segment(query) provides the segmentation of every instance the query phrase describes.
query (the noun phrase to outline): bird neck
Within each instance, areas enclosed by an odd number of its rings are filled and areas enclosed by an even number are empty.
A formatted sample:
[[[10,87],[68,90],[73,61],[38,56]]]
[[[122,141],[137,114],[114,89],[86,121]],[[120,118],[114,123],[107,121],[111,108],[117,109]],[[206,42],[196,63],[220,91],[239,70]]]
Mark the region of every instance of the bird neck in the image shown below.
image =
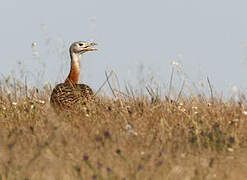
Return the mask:
[[[66,82],[77,84],[78,82],[80,71],[80,55],[74,53],[70,53],[71,61],[71,66],[69,74],[65,81]]]

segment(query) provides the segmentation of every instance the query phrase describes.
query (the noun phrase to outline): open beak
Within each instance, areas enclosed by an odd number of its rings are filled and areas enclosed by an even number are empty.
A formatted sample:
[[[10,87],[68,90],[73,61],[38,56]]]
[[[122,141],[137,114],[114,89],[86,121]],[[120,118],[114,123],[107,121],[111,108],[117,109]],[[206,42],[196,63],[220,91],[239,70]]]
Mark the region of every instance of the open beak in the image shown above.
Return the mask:
[[[94,51],[98,49],[94,48],[90,48],[97,45],[97,43],[92,42],[90,43],[86,43],[85,48],[84,46],[84,51]]]

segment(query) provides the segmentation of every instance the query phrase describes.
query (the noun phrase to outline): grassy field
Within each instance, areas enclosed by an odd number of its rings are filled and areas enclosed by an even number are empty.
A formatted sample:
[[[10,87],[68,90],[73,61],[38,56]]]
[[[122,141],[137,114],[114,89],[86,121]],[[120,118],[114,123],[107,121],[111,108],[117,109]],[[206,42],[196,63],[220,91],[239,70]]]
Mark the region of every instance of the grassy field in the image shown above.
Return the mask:
[[[11,85],[5,82],[1,83],[0,102],[0,179],[6,180],[19,179],[27,180],[104,179],[171,179],[184,179],[189,180],[210,179],[246,179],[247,175],[247,110],[244,101],[213,99],[198,95],[192,96],[182,96],[176,101],[164,97],[152,97],[152,95],[141,96],[130,94],[115,98],[99,95],[97,102],[89,105],[76,113],[67,112],[56,114],[50,106],[49,99],[51,88],[47,86],[39,89],[31,88],[15,83]]]

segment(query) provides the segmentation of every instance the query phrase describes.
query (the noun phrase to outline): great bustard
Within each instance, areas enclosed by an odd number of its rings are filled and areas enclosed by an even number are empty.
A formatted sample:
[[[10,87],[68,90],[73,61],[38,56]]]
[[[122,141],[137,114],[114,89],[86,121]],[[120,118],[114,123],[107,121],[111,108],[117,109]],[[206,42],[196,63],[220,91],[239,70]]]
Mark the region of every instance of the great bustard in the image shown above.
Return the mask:
[[[50,99],[50,102],[53,107],[63,109],[72,109],[76,110],[77,107],[84,104],[92,99],[94,94],[92,90],[88,85],[84,84],[78,84],[79,75],[80,71],[80,56],[84,53],[88,51],[94,51],[98,49],[94,48],[91,47],[96,45],[96,43],[89,43],[82,41],[77,41],[79,42],[75,42],[71,45],[69,50],[70,54],[71,62],[71,66],[69,74],[64,83],[59,83],[61,84],[56,85],[52,92]]]

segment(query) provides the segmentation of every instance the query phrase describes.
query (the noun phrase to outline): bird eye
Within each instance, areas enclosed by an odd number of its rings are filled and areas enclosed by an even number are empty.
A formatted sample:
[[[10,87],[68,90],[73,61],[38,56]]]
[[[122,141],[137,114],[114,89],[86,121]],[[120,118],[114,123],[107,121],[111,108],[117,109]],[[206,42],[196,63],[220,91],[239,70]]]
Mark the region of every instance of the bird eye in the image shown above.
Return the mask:
[[[79,43],[80,46],[83,46],[83,43]]]

